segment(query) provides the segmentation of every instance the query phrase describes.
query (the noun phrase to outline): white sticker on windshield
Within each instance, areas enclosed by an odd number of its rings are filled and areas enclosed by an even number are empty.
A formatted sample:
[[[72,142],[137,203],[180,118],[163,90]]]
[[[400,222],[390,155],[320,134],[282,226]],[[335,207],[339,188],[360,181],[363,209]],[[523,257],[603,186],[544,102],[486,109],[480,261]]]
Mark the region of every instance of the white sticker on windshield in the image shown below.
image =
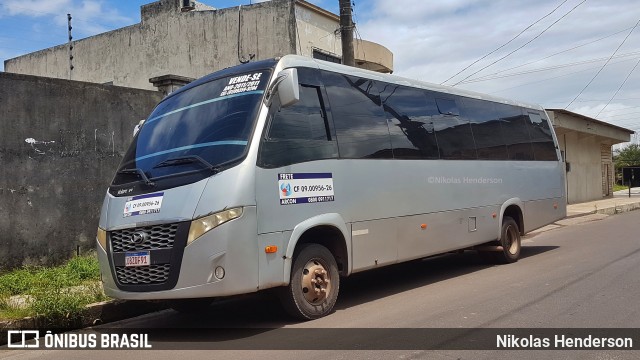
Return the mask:
[[[123,216],[125,217],[148,214],[155,213],[159,213],[161,208],[163,197],[164,192],[158,192],[160,193],[155,193],[136,196],[128,198],[125,204]]]
[[[229,83],[223,90],[220,95],[221,96],[231,95],[245,92],[257,90],[259,86],[262,73],[255,73],[239,76],[233,77],[229,79]]]

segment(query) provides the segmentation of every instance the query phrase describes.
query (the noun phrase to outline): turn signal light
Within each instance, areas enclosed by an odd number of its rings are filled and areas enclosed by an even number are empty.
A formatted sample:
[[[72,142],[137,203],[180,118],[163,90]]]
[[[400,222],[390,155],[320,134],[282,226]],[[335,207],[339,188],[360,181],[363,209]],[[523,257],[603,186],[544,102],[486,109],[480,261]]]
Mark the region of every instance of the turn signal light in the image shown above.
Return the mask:
[[[265,247],[265,253],[276,253],[278,249],[278,247],[274,245],[270,245]]]
[[[427,224],[421,224],[421,229],[426,229],[427,228]]]
[[[102,229],[103,228],[98,227],[96,238],[97,242],[99,243],[102,248],[102,249],[106,251],[107,247],[107,234],[106,230]]]

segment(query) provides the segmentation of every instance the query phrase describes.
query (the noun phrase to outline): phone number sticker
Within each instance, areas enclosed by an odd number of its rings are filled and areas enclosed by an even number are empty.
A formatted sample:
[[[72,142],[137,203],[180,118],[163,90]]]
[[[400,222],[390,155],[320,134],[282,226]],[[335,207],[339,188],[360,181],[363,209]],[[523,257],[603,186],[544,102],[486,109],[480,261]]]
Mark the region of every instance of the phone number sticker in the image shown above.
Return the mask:
[[[148,214],[155,213],[159,213],[161,208],[163,197],[164,192],[158,192],[160,193],[155,193],[136,196],[128,198],[124,208],[123,215],[125,217]]]
[[[334,201],[334,191],[332,173],[279,173],[278,178],[279,201],[281,205],[285,205],[307,203],[314,203]]]

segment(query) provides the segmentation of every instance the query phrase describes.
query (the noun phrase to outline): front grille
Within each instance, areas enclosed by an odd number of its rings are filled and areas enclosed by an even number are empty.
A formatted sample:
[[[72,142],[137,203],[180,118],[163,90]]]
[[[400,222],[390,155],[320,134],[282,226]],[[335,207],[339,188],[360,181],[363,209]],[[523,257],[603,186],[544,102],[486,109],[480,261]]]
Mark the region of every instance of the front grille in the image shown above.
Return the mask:
[[[122,252],[138,250],[165,249],[169,249],[173,247],[178,224],[164,224],[160,225],[148,226],[114,231],[110,232],[111,241],[113,252]],[[132,241],[133,234],[137,232],[143,232],[149,235],[144,242],[138,244]]]
[[[168,279],[170,271],[170,264],[163,264],[135,267],[116,266],[116,272],[118,283],[131,285],[144,284],[156,284],[165,282]]]

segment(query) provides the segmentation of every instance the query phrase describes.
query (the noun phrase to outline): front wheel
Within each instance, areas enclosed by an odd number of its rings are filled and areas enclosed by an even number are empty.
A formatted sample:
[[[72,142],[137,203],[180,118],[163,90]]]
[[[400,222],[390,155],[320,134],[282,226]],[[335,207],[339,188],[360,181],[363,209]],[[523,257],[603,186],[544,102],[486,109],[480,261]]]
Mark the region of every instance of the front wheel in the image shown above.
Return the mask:
[[[303,320],[308,320],[322,317],[330,313],[336,302],[339,290],[340,279],[336,262],[331,252],[324,246],[317,244],[304,244],[294,255],[290,283],[280,291],[280,297],[283,307],[290,315]]]

